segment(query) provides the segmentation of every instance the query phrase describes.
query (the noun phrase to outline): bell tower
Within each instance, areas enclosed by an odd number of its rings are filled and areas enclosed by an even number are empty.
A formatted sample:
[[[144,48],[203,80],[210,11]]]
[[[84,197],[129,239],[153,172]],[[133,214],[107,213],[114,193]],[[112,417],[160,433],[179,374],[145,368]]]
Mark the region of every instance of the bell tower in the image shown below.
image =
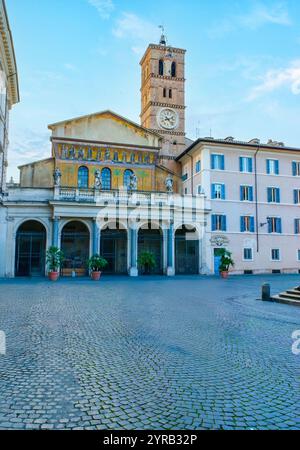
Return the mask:
[[[164,34],[162,34],[159,44],[150,44],[147,49],[140,63],[141,67],[141,122],[142,126],[158,133],[163,137],[163,145],[161,153],[161,158],[173,159],[186,148],[185,139],[185,80],[184,76],[185,66],[185,54],[186,50],[168,46]]]

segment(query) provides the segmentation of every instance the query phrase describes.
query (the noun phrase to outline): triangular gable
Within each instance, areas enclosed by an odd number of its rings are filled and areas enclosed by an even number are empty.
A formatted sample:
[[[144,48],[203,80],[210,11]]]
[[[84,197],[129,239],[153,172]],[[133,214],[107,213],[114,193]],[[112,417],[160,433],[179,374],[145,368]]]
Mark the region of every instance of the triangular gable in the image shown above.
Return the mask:
[[[107,110],[102,112],[92,114],[71,119],[49,125],[48,127],[52,132],[52,137],[88,140],[92,141],[111,142],[118,144],[125,144],[156,147],[160,147],[161,138],[158,134],[146,129],[131,121],[111,111]]]

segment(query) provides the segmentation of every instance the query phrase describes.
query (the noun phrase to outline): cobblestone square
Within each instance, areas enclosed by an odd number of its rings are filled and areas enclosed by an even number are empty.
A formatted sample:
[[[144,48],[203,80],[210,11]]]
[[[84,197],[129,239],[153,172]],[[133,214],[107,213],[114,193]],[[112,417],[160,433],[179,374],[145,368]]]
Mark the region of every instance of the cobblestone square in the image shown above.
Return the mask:
[[[211,277],[188,276],[171,279],[163,277],[143,277],[135,279],[124,277],[105,277],[98,283],[85,279],[62,279],[54,285],[44,279],[17,279],[0,281],[0,329],[6,333],[6,355],[0,355],[0,429],[300,429],[300,357],[292,353],[292,332],[300,328],[300,308],[292,306],[258,301],[261,283],[269,280],[274,293],[299,284],[299,275],[264,276],[235,276],[227,280]]]

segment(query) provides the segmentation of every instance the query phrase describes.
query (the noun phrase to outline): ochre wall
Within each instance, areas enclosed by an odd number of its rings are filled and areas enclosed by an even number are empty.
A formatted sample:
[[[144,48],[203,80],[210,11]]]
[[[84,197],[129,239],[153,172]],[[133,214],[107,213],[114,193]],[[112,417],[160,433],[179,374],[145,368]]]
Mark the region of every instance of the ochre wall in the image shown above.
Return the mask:
[[[51,159],[40,161],[20,167],[20,187],[53,187],[53,182],[54,160],[52,157]]]

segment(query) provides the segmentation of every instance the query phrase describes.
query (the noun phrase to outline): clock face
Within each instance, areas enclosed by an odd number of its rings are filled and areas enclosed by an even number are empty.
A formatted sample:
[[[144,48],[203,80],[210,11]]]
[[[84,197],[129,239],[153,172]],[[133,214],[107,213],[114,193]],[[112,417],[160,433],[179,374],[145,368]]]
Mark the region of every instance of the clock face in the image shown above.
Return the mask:
[[[158,122],[161,127],[170,130],[176,128],[178,123],[178,116],[177,112],[169,108],[164,108],[159,112],[158,117]]]

